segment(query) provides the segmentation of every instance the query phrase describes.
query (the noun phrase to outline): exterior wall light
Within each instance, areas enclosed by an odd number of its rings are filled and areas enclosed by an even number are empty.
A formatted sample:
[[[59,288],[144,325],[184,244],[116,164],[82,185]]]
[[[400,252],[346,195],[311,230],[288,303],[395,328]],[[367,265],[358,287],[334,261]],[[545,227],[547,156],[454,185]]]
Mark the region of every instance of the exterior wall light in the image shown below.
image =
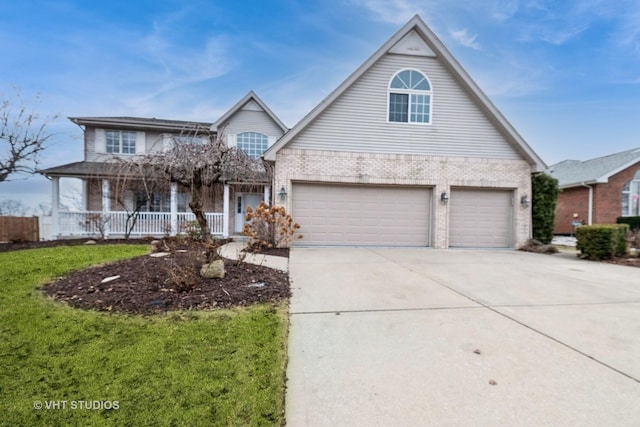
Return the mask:
[[[522,196],[520,202],[522,207],[526,208],[529,207],[530,203],[530,202],[527,195],[526,194]]]
[[[441,203],[443,204],[447,204],[448,200],[449,200],[449,196],[448,196],[447,192],[442,192],[440,198]]]
[[[285,188],[286,187],[282,186],[278,194],[280,199],[280,201],[284,202],[285,201],[287,197],[287,193]]]

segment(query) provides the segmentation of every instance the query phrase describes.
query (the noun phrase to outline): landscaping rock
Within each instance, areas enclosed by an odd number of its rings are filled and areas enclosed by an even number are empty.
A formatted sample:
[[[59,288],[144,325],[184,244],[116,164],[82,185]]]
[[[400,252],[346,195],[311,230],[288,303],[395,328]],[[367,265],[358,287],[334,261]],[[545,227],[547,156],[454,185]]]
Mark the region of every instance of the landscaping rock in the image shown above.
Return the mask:
[[[84,245],[95,245],[98,243],[94,240],[89,240],[85,242]]]
[[[148,256],[155,258],[160,258],[165,257],[170,255],[170,253],[166,252],[156,252],[158,253],[153,253]]]
[[[223,259],[219,259],[207,264],[203,265],[200,271],[200,276],[207,278],[224,278],[225,272]]]

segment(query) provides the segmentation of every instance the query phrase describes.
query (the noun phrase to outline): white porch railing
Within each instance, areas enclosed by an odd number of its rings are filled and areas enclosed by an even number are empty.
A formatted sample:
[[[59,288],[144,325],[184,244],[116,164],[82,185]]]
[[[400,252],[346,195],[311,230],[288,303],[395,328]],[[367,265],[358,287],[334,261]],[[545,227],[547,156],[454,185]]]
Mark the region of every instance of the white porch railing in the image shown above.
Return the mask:
[[[127,212],[119,211],[109,211],[105,213],[101,211],[85,211],[81,212],[59,212],[58,216],[59,220],[58,231],[59,236],[76,236],[80,235],[106,237],[113,235],[123,236],[127,234],[131,236],[154,236],[158,237],[177,234],[171,231],[175,230],[178,234],[185,233],[188,227],[188,223],[196,220],[194,214],[181,212],[176,214],[176,224],[172,228],[172,216],[170,212],[140,212],[135,215],[128,216]],[[223,235],[223,213],[205,213],[212,235]]]

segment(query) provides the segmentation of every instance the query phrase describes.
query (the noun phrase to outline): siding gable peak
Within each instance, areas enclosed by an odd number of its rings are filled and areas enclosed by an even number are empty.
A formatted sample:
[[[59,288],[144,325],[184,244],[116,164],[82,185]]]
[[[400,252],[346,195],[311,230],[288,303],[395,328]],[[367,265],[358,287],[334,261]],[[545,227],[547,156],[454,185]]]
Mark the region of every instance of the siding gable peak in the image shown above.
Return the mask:
[[[405,35],[402,39],[389,49],[389,53],[415,56],[434,57],[436,56],[435,52],[429,47],[422,37],[417,34],[415,30],[412,30]]]
[[[504,135],[506,144],[510,145],[520,158],[528,162],[533,172],[546,170],[546,164],[525,141],[483,92],[430,28],[426,24],[419,15],[415,15],[371,56],[344,81],[270,148],[265,152],[264,157],[266,161],[275,161],[277,152],[285,147],[324,115],[325,111],[333,107],[344,94],[359,83],[384,57],[403,57],[418,59],[431,58],[436,57],[438,62],[442,64],[450,76],[459,83],[461,88],[469,97],[477,100],[479,108],[493,125],[496,131]]]

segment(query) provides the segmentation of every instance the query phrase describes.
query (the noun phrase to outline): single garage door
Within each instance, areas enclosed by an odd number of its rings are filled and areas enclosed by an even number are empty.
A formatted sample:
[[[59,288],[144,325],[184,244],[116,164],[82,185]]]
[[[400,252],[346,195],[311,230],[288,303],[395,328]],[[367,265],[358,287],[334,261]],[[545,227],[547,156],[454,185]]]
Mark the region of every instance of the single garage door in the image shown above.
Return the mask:
[[[513,228],[512,211],[512,190],[458,189],[451,190],[449,203],[450,207],[449,240],[449,247],[505,248],[513,246],[512,232]]]
[[[300,231],[304,237],[297,243],[305,245],[369,245],[392,246],[430,246],[430,227],[431,189],[423,187],[410,187],[293,183],[292,211],[293,219],[301,225]]]

